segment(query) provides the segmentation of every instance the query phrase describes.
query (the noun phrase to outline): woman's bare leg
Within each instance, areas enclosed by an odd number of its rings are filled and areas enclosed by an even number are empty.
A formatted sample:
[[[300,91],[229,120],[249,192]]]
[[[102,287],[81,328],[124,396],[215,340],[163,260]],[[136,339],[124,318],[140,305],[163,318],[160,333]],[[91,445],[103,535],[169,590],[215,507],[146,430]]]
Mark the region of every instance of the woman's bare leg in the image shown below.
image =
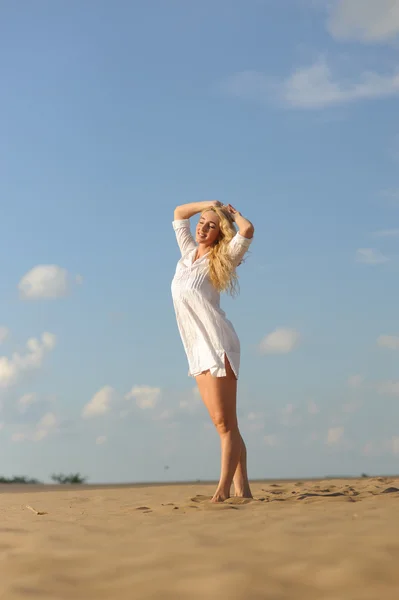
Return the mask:
[[[226,358],[226,377],[213,377],[209,371],[201,374],[196,378],[200,393],[220,437],[221,447],[221,472],[218,487],[212,499],[215,502],[221,502],[230,497],[230,490],[233,479],[237,471],[237,483],[238,491],[246,494],[250,493],[246,472],[246,450],[238,428],[236,409],[237,381],[229,363]]]
[[[235,491],[235,496],[240,497],[249,498],[253,498],[250,488],[247,472],[247,454],[246,447],[244,441],[241,436],[241,450],[240,459],[238,464],[234,475],[233,480]]]

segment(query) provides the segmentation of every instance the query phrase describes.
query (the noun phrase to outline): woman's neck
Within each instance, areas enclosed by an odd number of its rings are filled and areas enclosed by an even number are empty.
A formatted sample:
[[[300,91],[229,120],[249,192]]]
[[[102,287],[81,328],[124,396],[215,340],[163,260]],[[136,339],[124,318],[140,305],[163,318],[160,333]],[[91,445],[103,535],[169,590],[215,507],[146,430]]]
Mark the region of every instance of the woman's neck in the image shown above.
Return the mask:
[[[197,248],[196,255],[196,259],[201,258],[209,252],[210,248],[207,246],[199,245]]]

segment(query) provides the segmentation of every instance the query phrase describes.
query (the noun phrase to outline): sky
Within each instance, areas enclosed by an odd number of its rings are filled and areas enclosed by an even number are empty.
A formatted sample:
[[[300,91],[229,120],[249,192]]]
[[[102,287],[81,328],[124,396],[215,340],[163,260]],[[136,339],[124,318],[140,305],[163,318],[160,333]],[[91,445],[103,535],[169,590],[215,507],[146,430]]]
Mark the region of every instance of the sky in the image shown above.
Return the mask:
[[[399,110],[399,0],[135,0],[4,0],[0,7],[0,232],[0,476],[25,475],[48,481],[53,472],[79,472],[93,482],[176,481],[219,478],[219,440],[190,377],[173,310],[170,287],[179,255],[172,226],[175,205],[209,198],[232,204],[255,224],[255,239],[240,271],[240,297],[221,301],[240,338],[242,351],[238,401],[239,424],[248,448],[250,478],[262,478],[399,473]]]

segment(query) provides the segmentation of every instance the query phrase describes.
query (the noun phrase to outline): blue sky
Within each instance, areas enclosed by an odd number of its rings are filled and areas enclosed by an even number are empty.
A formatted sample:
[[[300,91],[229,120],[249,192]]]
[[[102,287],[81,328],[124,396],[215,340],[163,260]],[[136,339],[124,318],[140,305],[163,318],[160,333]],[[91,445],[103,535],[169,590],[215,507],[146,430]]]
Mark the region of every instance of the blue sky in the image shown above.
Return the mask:
[[[174,205],[209,198],[231,203],[256,224],[256,233],[249,257],[240,269],[241,297],[223,301],[242,341],[242,362],[239,387],[239,422],[248,447],[250,475],[256,478],[397,472],[399,453],[399,180],[398,69],[399,0],[308,0],[128,1],[91,0],[8,2],[1,6],[0,68],[2,74],[0,156],[1,228],[0,349],[0,475],[25,474],[46,480],[53,471],[79,471],[98,482],[218,478],[220,445],[190,378],[173,311],[170,288],[178,253],[171,224]]]

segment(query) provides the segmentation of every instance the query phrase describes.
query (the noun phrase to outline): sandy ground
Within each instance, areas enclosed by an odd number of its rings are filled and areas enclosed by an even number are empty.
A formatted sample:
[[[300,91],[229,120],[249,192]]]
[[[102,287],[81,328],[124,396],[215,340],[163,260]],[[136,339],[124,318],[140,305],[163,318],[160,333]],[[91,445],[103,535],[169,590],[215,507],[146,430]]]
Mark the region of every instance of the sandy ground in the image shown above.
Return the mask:
[[[92,489],[84,488],[31,491],[0,492],[0,600],[44,599],[121,600],[151,599],[174,600],[198,599],[341,600],[374,600],[399,597],[399,478],[367,478],[355,480],[334,480],[303,482],[255,483],[252,488],[257,499],[247,503],[238,503],[233,499],[221,505],[213,505],[208,501],[215,487],[203,484]]]

